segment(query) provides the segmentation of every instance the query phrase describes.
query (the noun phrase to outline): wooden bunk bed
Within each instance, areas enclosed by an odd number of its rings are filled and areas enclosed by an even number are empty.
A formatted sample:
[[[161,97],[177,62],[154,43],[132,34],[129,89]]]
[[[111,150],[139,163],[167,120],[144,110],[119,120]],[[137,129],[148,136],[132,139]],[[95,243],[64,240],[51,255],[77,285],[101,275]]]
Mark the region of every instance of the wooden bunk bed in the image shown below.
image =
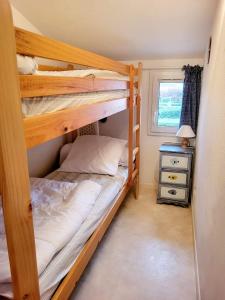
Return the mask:
[[[129,108],[129,155],[128,178],[112,207],[88,241],[71,269],[58,287],[52,299],[67,299],[75,286],[100,241],[130,188],[135,185],[137,198],[139,183],[140,143],[140,89],[142,68],[140,63],[137,69],[132,65],[126,65],[84,50],[73,47],[61,42],[17,28],[13,27],[11,11],[8,1],[4,0],[0,4],[0,105],[1,109],[0,128],[0,192],[2,200],[5,227],[13,288],[14,299],[40,299],[39,285],[35,250],[35,246],[30,193],[27,154],[28,149],[57,137],[73,131],[83,126]],[[130,93],[128,98],[116,99],[99,103],[83,105],[77,108],[69,108],[55,112],[27,118],[22,118],[21,109],[21,97],[27,97],[109,90],[114,90],[128,88]],[[71,64],[77,64],[95,68],[114,71],[129,76],[129,81],[83,78],[74,78],[28,75],[18,75],[16,63],[16,53],[61,61]],[[55,67],[40,66],[42,70],[54,70]],[[133,153],[136,157],[134,168],[133,164]],[[135,113],[136,122],[134,122],[134,109]],[[136,87],[137,94],[133,95]],[[60,68],[55,68],[55,70],[63,70]],[[134,148],[134,140],[137,144]]]

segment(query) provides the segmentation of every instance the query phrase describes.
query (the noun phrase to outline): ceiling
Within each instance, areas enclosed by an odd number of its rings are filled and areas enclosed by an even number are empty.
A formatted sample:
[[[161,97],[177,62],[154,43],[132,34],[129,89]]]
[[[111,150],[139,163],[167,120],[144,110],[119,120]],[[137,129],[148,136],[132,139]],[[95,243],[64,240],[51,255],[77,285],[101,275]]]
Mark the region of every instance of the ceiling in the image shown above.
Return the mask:
[[[191,58],[203,56],[204,51],[207,44],[214,14],[216,8],[217,0],[62,0],[11,0],[11,2],[17,10],[21,12],[25,17],[45,35],[49,36],[88,50],[119,60],[169,58]]]

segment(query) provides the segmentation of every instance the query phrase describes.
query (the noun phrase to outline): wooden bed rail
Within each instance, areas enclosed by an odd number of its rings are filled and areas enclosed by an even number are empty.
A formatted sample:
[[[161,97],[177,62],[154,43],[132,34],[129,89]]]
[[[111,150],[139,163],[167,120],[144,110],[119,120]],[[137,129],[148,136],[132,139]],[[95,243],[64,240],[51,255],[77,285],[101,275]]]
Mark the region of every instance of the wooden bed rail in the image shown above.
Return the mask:
[[[38,70],[41,71],[63,71],[74,70],[75,68],[72,64],[68,64],[68,65],[64,67],[62,66],[58,66],[48,65],[38,64]]]
[[[95,78],[90,78],[68,77],[49,76],[27,75],[19,75],[21,95],[21,97],[33,97],[42,96],[57,95],[78,93],[89,92],[103,91],[120,90],[124,90],[129,88],[129,83],[126,81]]]
[[[31,148],[35,146],[72,131],[88,124],[109,116],[124,110],[128,108],[128,99],[126,98],[111,100],[101,103],[89,104],[78,107],[71,108],[47,114],[32,117],[28,117],[24,119],[24,126],[26,141],[27,148]]]
[[[7,0],[1,0],[0,4],[0,101],[1,112],[0,123],[0,193],[2,197],[3,210],[8,250],[13,286],[14,299],[19,300],[40,300],[35,248],[32,215],[30,200],[29,179],[26,149],[21,111],[19,84],[17,76],[15,37],[10,6]]]
[[[82,65],[91,67],[101,69],[109,70],[121,73],[122,74],[129,75],[129,66],[124,64],[99,55],[64,43],[41,35],[24,30],[19,28],[15,28],[16,41],[16,45],[17,53],[30,56],[36,56],[49,59],[61,61],[69,63]]]

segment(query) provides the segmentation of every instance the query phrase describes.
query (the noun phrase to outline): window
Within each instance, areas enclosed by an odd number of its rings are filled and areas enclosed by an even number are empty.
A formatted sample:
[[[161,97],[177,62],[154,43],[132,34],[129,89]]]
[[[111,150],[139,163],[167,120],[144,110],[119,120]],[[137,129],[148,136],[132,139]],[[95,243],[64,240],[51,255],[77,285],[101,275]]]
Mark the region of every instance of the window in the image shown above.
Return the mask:
[[[183,90],[183,73],[178,70],[163,71],[165,70],[157,71],[150,71],[150,83],[151,87],[150,100],[150,115],[149,122],[150,128],[149,133],[153,135],[159,134],[160,135],[170,135],[175,134],[178,128],[180,121],[180,117],[182,104]]]

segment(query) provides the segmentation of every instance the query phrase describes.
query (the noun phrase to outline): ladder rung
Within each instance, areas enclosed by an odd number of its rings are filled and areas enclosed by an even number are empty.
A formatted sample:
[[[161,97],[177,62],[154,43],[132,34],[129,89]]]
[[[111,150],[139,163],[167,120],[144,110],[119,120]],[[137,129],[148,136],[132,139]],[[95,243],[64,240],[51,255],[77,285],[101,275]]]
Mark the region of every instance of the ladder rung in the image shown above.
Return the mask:
[[[138,124],[134,126],[133,131],[134,132],[135,132],[140,129],[140,125]]]
[[[132,181],[135,179],[138,174],[138,169],[135,169],[132,174]]]
[[[133,153],[133,155],[136,155],[139,151],[139,147],[135,147],[137,148],[134,148]]]
[[[134,87],[137,88],[138,88],[138,81],[134,82]]]

